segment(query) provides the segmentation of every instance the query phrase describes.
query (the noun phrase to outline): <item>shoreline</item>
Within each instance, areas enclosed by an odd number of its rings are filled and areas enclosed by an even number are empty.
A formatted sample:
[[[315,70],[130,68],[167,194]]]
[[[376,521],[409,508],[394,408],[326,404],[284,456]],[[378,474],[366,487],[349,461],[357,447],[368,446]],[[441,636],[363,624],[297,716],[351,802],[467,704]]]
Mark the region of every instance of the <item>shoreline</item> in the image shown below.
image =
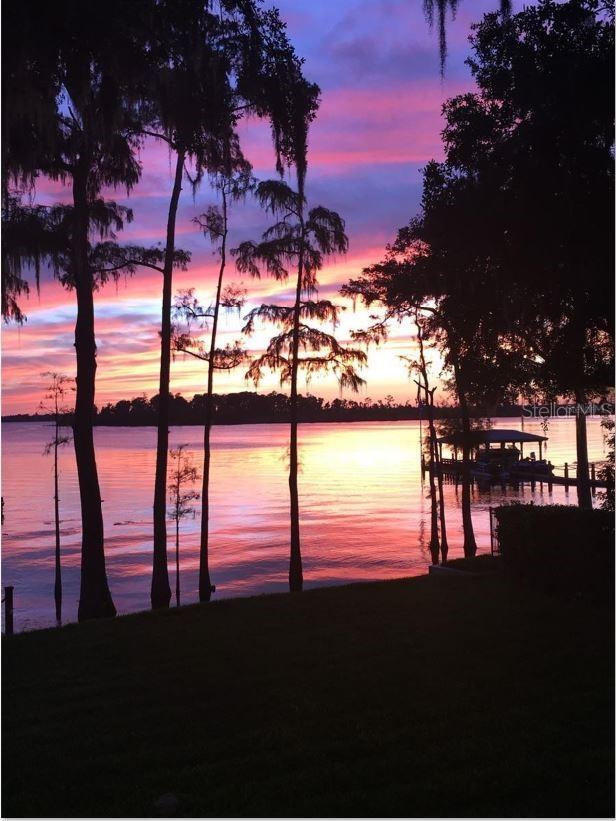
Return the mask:
[[[96,621],[115,623],[126,618],[143,617],[154,612],[181,612],[189,608],[204,606],[214,607],[237,601],[245,602],[267,598],[292,595],[287,589],[240,595],[225,596],[209,601],[206,606],[198,601],[187,602],[177,607],[172,603],[161,611],[153,611],[150,606],[143,609],[119,613],[115,616],[103,619],[81,622],[76,620],[67,621],[59,625],[35,626],[14,632],[11,637],[42,632],[55,632],[68,628],[80,627]],[[400,583],[425,578],[433,574],[433,565],[427,564],[424,572],[411,575],[393,576],[389,578],[341,581],[333,583],[313,584],[308,580],[302,594],[309,594],[316,591],[326,590],[335,592],[341,589],[375,584]],[[447,569],[461,577],[474,578],[477,573],[482,576],[487,572],[487,568],[491,565],[490,572],[498,572],[501,565],[500,558],[487,551],[477,553],[471,562],[477,562],[475,571],[458,569],[470,560],[463,557],[455,557],[436,567]],[[6,637],[3,631],[2,638]]]
[[[376,417],[348,418],[331,418],[299,419],[297,424],[348,424],[372,422],[418,422],[427,423],[427,416],[421,416],[416,413],[412,415],[384,415]],[[277,424],[286,425],[290,424],[290,419],[226,420],[216,420],[212,423],[212,427],[218,426],[222,427],[246,425],[273,425]],[[144,421],[131,422],[127,420],[116,422],[94,422],[92,427],[111,428],[157,428],[156,422]],[[520,414],[507,413],[499,412],[489,416],[484,414],[476,413],[471,413],[471,418],[492,420],[505,419],[522,419],[526,422],[542,421],[535,417],[524,417]],[[1,418],[0,423],[5,424],[31,424],[52,422],[51,418],[31,416],[23,418],[16,415]],[[196,421],[170,421],[169,427],[202,427],[204,422]],[[434,418],[438,421],[458,419],[457,415],[450,413],[440,414],[436,408]],[[548,418],[550,423],[563,420],[574,420],[573,416],[557,415]],[[591,416],[588,420],[608,418],[612,418],[613,414],[606,416]],[[70,423],[66,422],[63,426],[70,427]]]

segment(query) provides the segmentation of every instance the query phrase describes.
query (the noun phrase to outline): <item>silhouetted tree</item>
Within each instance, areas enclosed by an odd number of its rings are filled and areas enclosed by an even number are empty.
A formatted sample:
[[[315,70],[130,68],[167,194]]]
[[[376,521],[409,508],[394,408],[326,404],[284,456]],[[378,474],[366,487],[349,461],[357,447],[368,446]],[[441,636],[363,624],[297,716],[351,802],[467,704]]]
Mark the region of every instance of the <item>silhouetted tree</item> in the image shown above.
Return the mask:
[[[20,324],[25,321],[21,299],[30,293],[30,284],[26,276],[27,271],[33,272],[35,288],[39,291],[41,267],[46,262],[58,277],[59,273],[59,260],[70,244],[68,209],[60,206],[50,207],[23,202],[20,194],[4,191],[2,210],[2,316],[6,323],[12,321]]]
[[[420,380],[414,380],[418,388],[417,397],[418,403],[422,401],[422,397],[428,412],[428,434],[426,438],[428,447],[428,472],[429,494],[431,506],[431,523],[429,547],[432,564],[437,566],[440,556],[440,547],[438,517],[438,508],[436,478],[436,438],[434,426],[432,403],[435,388],[430,389],[421,375]],[[424,443],[422,440],[422,461],[424,457]]]
[[[59,476],[58,453],[59,448],[70,441],[70,436],[61,432],[63,419],[71,412],[71,408],[65,404],[65,398],[68,390],[73,381],[69,376],[55,372],[48,372],[41,375],[50,379],[43,401],[39,405],[40,410],[51,413],[53,417],[54,436],[45,446],[45,454],[53,453],[54,463],[53,467],[54,477],[54,514],[55,536],[55,560],[54,593],[56,621],[60,627],[62,616],[62,585],[61,562],[61,540],[59,502]]]
[[[479,257],[498,275],[507,345],[522,348],[535,366],[529,388],[551,396],[571,396],[581,408],[613,381],[613,249],[606,240],[613,228],[613,143],[614,95],[605,91],[605,83],[613,83],[613,4],[593,0],[543,1],[504,21],[492,13],[475,28],[472,40],[474,55],[469,62],[478,85],[478,92],[453,99],[445,106],[447,165],[441,181],[450,193],[463,178],[466,186],[483,192],[482,217],[487,221]],[[591,507],[585,412],[576,414],[578,497],[581,506]]]
[[[377,304],[385,309],[381,316],[371,315],[373,321],[368,328],[352,331],[352,338],[367,345],[379,344],[387,339],[391,322],[411,321],[416,330],[419,358],[404,356],[400,358],[408,364],[410,374],[418,373],[420,379],[414,380],[418,387],[417,398],[418,407],[426,406],[429,432],[427,438],[430,462],[429,483],[431,506],[431,530],[429,547],[433,564],[438,564],[441,553],[443,562],[447,561],[448,549],[442,472],[435,428],[434,391],[430,386],[424,347],[424,336],[425,312],[433,313],[433,309],[422,304],[424,294],[420,291],[413,293],[408,288],[403,292],[397,279],[404,268],[393,255],[384,262],[363,270],[362,276],[347,283],[341,289],[341,294],[355,301],[359,298],[369,307]],[[441,529],[440,540],[438,526],[439,518]],[[424,443],[422,439],[422,459]]]
[[[92,431],[96,366],[93,297],[96,275],[91,266],[91,231],[96,228],[105,240],[130,217],[130,212],[100,199],[102,188],[122,186],[129,190],[138,181],[140,170],[135,154],[140,139],[135,136],[135,125],[140,113],[140,83],[143,77],[147,50],[144,46],[143,12],[150,0],[135,0],[129,16],[120,0],[88,7],[72,0],[46,6],[28,0],[10,7],[4,58],[13,105],[5,107],[8,118],[4,176],[5,192],[11,183],[21,190],[26,186],[32,188],[40,173],[71,186],[72,207],[65,211],[69,251],[63,271],[75,291],[77,302],[75,341],[77,364],[74,437],[82,516],[82,565],[79,619],[115,614],[106,578],[101,503]],[[16,313],[8,300],[9,311]]]
[[[555,396],[568,394],[581,403],[607,383],[606,375],[613,358],[612,302],[604,296],[613,293],[611,249],[605,241],[611,230],[613,176],[611,169],[613,99],[602,91],[614,50],[609,8],[592,0],[571,0],[565,3],[545,1],[507,19],[492,13],[475,29],[473,42],[476,58],[470,61],[480,92],[457,97],[445,104],[445,162],[426,165],[421,215],[400,231],[383,262],[368,269],[351,289],[395,309],[406,301],[433,305],[428,330],[442,350],[462,414],[464,441],[470,432],[470,401],[493,404],[539,387]],[[576,420],[580,503],[590,504],[584,413]],[[464,447],[463,512],[466,554],[474,552],[467,469],[469,446]],[[583,109],[573,115],[572,100],[584,99]]]
[[[419,378],[416,382],[418,386],[418,403],[422,391],[428,414],[428,419],[431,467],[430,476],[430,491],[432,502],[432,527],[431,544],[435,545],[436,549],[433,553],[433,563],[438,564],[439,555],[438,551],[440,546],[441,562],[446,563],[448,555],[448,545],[446,531],[446,517],[444,499],[443,477],[440,460],[440,456],[435,425],[434,398],[436,387],[430,387],[428,368],[425,353],[423,321],[420,307],[416,311],[414,319],[417,330],[417,336],[419,359],[411,362],[411,366],[419,372]],[[438,502],[440,529],[440,545],[436,526],[434,522],[436,518],[436,492],[438,488]],[[436,489],[434,484],[436,474]]]
[[[319,89],[303,81],[301,65],[287,38],[277,10],[262,10],[254,0],[230,0],[216,8],[201,0],[192,0],[181,5],[173,0],[163,0],[157,11],[161,34],[160,53],[154,47],[154,58],[158,58],[158,65],[152,76],[153,97],[155,101],[153,125],[143,132],[167,143],[175,159],[175,173],[168,213],[163,282],[157,448],[154,500],[154,547],[151,598],[153,607],[167,607],[171,596],[168,578],[166,545],[165,490],[168,444],[170,361],[171,357],[172,260],[175,244],[175,225],[185,165],[190,160],[196,168],[191,181],[194,190],[206,171],[223,167],[225,154],[239,117],[246,112],[270,118],[278,165],[282,169],[282,160],[292,160],[288,137],[294,110],[288,107],[288,90],[300,87],[305,90],[313,111]]]
[[[326,256],[346,252],[348,245],[344,222],[338,214],[319,206],[305,214],[305,200],[303,191],[294,191],[284,181],[275,180],[258,183],[255,195],[263,207],[279,219],[264,233],[261,242],[244,241],[235,251],[239,271],[259,278],[263,271],[282,281],[289,279],[292,269],[296,272],[295,299],[291,305],[265,304],[251,310],[246,317],[245,333],[251,334],[257,321],[271,322],[280,328],[280,333],[272,338],[265,352],[251,363],[247,376],[258,385],[264,370],[279,371],[281,383],[290,383],[290,410],[291,416],[289,458],[290,517],[291,522],[289,585],[292,592],[303,590],[303,576],[300,541],[298,480],[298,377],[300,369],[309,377],[322,371],[331,371],[337,376],[340,386],[357,390],[363,381],[357,374],[354,366],[364,364],[367,358],[362,351],[342,346],[334,336],[307,324],[311,319],[336,325],[340,309],[330,301],[314,299],[318,286],[317,275]],[[310,356],[300,356],[301,349],[313,352]]]
[[[157,446],[153,511],[154,536],[153,543],[153,570],[151,588],[151,600],[153,608],[169,606],[171,595],[168,575],[165,509],[169,415],[169,395],[172,329],[171,322],[173,265],[172,261],[175,249],[176,221],[186,159],[193,159],[200,168],[208,163],[208,151],[215,148],[216,137],[220,134],[221,122],[228,108],[227,97],[229,93],[228,70],[221,48],[221,30],[216,16],[204,3],[192,3],[187,7],[164,3],[161,9],[165,22],[162,34],[160,67],[153,75],[153,94],[157,103],[155,123],[146,133],[166,143],[174,157],[174,178],[168,209],[163,270],[160,368],[158,406]]]
[[[70,290],[76,290],[73,239],[75,206],[42,206],[17,204],[3,224],[3,233],[6,240],[3,250],[4,258],[10,258],[15,271],[30,263],[34,268],[37,281],[39,269],[43,261],[47,261],[62,284]],[[119,276],[134,273],[137,267],[144,266],[159,270],[163,251],[157,248],[149,249],[136,246],[118,246],[115,231],[122,229],[124,222],[132,220],[132,211],[109,201],[98,199],[88,204],[88,242],[86,250],[87,273],[93,290],[100,288],[110,280],[116,280]],[[82,583],[84,604],[80,611],[80,618],[88,618],[98,614],[109,615],[109,611],[101,606],[100,612],[86,605],[91,591],[99,591],[99,596],[92,603],[105,601],[99,597],[106,582],[104,570],[104,553],[93,550],[99,543],[91,541],[93,531],[102,537],[102,529],[98,531],[93,525],[99,523],[102,528],[102,514],[100,510],[100,490],[95,497],[91,495],[98,486],[97,476],[79,470],[86,456],[94,458],[94,451],[84,451],[75,441],[83,521],[89,526],[83,530],[82,554]],[[190,255],[178,250],[174,257],[174,266],[185,268]],[[91,437],[94,409],[93,405],[88,420]],[[98,234],[100,242],[91,242],[92,234]],[[15,311],[19,308],[11,310],[13,318],[20,320]],[[77,425],[76,414],[73,425]]]
[[[492,313],[482,320],[482,303],[471,302],[480,285],[471,280],[472,267],[465,279],[465,258],[449,253],[447,229],[454,229],[454,217],[438,210],[432,192],[430,172],[433,166],[429,164],[425,174],[423,214],[399,231],[395,242],[389,246],[384,260],[365,269],[360,277],[352,280],[343,287],[342,293],[352,298],[361,298],[368,306],[380,303],[386,310],[384,318],[365,331],[355,334],[356,339],[374,341],[387,337],[387,323],[393,319],[413,318],[419,310],[427,316],[422,323],[421,335],[429,334],[442,351],[445,363],[451,374],[449,387],[456,395],[462,420],[463,433],[462,510],[465,556],[474,556],[476,548],[471,511],[470,436],[469,382],[464,380],[466,372],[474,374],[472,385],[485,396],[487,385],[495,392],[496,355],[494,349]]]
[[[188,323],[188,332],[176,334],[174,341],[175,349],[207,362],[207,391],[205,401],[204,440],[204,456],[202,478],[202,506],[200,544],[199,585],[199,598],[201,602],[210,601],[212,589],[209,567],[209,494],[211,451],[210,443],[213,414],[213,393],[215,370],[232,370],[245,360],[245,354],[238,342],[223,349],[217,348],[217,334],[220,308],[240,311],[244,303],[244,290],[232,284],[223,290],[223,283],[227,258],[227,243],[229,228],[229,205],[242,199],[254,186],[250,164],[239,154],[239,146],[231,145],[227,166],[211,175],[213,185],[220,195],[222,207],[212,206],[194,221],[217,248],[220,259],[214,305],[206,309],[201,307],[191,291],[181,293],[176,300],[175,314]],[[208,351],[199,337],[195,340],[190,333],[190,324],[195,321],[202,326],[210,319],[212,324]]]
[[[176,606],[180,607],[180,560],[179,556],[180,538],[180,524],[183,519],[189,516],[194,517],[195,513],[192,502],[199,499],[199,493],[190,488],[199,478],[197,469],[192,463],[192,455],[186,452],[187,444],[181,444],[175,449],[169,450],[172,463],[169,487],[169,500],[172,505],[168,512],[169,518],[175,522],[175,548],[176,570]]]
[[[51,29],[46,26],[46,8],[37,16],[37,3],[27,2],[7,6],[3,19],[5,33],[2,55],[2,314],[5,320],[23,321],[24,316],[18,300],[30,291],[25,269],[28,265],[34,268],[37,287],[41,262],[46,256],[40,251],[43,244],[49,249],[49,236],[42,212],[29,209],[22,213],[21,193],[31,191],[43,167],[57,172],[61,169],[54,156],[61,138],[58,121],[57,99],[62,89],[57,25]]]

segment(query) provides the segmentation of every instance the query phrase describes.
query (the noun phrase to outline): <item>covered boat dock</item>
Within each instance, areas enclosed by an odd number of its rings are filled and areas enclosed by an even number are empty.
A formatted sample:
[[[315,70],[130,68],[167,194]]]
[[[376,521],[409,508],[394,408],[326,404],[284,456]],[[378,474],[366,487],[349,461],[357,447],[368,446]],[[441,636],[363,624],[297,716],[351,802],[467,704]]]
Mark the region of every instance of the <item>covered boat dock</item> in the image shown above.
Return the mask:
[[[556,467],[544,458],[544,443],[548,440],[547,436],[514,429],[493,428],[472,430],[469,436],[471,477],[476,481],[485,481],[516,484],[528,482],[533,486],[537,483],[551,485],[577,486],[578,482],[576,466],[566,463]],[[461,457],[465,435],[460,431],[437,438],[438,454],[438,463],[443,476],[458,482],[465,466]],[[589,482],[592,489],[606,487],[606,482],[596,477],[595,464],[591,464]],[[427,471],[436,471],[437,465],[428,464],[422,454],[422,475]],[[449,456],[443,454],[443,447],[448,447]],[[538,451],[538,459],[535,450],[529,450],[534,445]],[[526,444],[528,455],[523,454]],[[556,475],[556,468],[561,472]]]
[[[543,459],[543,443],[547,441],[548,437],[512,429],[494,429],[474,430],[470,432],[469,442],[472,450],[476,451],[482,447],[488,449],[493,445],[497,445],[504,450],[508,444],[513,448],[518,444],[520,445],[520,456],[524,458],[524,444],[534,443],[539,445],[539,461]],[[451,435],[442,437],[437,440],[439,447],[439,454],[442,460],[442,450],[444,444],[451,447],[455,454],[461,449],[464,441],[464,436],[461,431]]]

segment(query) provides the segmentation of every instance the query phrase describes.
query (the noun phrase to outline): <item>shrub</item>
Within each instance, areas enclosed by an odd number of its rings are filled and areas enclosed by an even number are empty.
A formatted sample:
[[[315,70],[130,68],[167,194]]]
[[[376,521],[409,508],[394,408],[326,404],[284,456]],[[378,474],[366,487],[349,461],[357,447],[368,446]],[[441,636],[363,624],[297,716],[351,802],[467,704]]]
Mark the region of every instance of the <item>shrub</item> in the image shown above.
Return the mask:
[[[607,510],[585,510],[572,506],[543,506],[515,504],[496,508],[497,531],[505,574],[522,580],[547,592],[605,602],[610,601],[613,595],[614,569],[614,515]]]

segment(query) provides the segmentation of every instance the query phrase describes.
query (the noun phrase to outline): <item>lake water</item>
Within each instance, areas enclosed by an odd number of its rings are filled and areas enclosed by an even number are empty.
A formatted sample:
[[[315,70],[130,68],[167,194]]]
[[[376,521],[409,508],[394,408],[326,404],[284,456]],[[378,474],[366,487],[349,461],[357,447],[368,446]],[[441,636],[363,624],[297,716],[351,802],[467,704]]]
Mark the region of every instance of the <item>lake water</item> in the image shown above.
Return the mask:
[[[419,422],[370,423],[308,424],[300,425],[300,492],[302,545],[305,587],[424,574],[427,570],[430,509],[427,483],[421,483]],[[288,558],[287,424],[218,426],[212,432],[211,520],[210,539],[211,573],[217,598],[287,590]],[[54,624],[53,585],[53,459],[42,454],[52,429],[43,423],[5,423],[2,427],[2,492],[5,504],[2,550],[2,584],[15,586],[15,630]],[[95,433],[105,521],[107,568],[113,598],[119,613],[148,609],[151,566],[151,517],[156,436],[155,428],[97,428]],[[63,611],[65,621],[75,620],[79,593],[80,517],[73,449],[71,444],[62,447],[60,489],[62,527]],[[555,486],[552,491],[523,489],[473,489],[473,519],[480,552],[490,551],[488,506],[515,499],[540,503],[576,503],[576,490]],[[197,601],[199,518],[183,520],[181,536],[181,579],[183,604]],[[572,419],[551,419],[547,455],[554,465],[575,462],[575,433]],[[446,483],[450,557],[461,555],[460,488]],[[197,426],[171,428],[171,447],[185,442],[200,463],[202,432]],[[590,459],[598,462],[606,457],[599,419],[588,420]],[[174,590],[173,523],[169,521],[170,581]],[[496,419],[495,427],[520,428],[518,419]],[[525,431],[542,433],[539,421],[525,420]]]

